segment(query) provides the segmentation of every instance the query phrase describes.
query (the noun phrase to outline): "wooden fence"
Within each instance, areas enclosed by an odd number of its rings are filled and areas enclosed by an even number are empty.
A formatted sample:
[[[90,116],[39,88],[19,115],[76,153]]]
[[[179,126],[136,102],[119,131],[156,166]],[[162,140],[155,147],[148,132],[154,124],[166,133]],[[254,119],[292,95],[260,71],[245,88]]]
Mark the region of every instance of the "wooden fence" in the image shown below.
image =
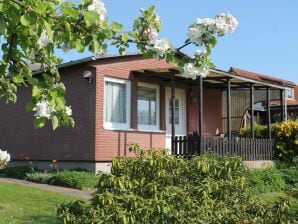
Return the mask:
[[[248,161],[263,160],[274,160],[274,150],[275,144],[273,139],[255,139],[234,137],[234,138],[206,137],[202,137],[194,135],[189,136],[176,136],[173,140],[174,147],[172,153],[176,155],[202,155],[206,154],[229,155],[236,155],[240,156],[244,160]]]

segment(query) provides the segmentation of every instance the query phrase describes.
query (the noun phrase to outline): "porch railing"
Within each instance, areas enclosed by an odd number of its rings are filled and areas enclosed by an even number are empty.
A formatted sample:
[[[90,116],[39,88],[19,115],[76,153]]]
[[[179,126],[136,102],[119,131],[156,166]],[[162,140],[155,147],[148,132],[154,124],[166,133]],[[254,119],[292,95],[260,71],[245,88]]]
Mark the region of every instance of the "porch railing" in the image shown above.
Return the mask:
[[[176,155],[194,155],[215,154],[223,156],[224,155],[236,155],[240,156],[244,160],[248,161],[261,160],[274,160],[274,151],[275,143],[273,139],[255,139],[234,137],[232,138],[226,138],[210,137],[190,135],[191,136],[176,136],[173,140],[174,147],[172,153]]]

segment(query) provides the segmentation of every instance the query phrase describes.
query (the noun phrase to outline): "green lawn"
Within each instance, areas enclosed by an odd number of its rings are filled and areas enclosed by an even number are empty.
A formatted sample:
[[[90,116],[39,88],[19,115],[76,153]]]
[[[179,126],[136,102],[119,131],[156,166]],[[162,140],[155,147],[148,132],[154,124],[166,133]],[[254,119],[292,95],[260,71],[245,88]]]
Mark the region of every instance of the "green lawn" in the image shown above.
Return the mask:
[[[264,193],[260,194],[260,197],[264,200],[268,202],[273,204],[274,203],[278,201],[279,201],[280,198],[284,198],[288,199],[291,203],[290,210],[289,214],[291,219],[295,219],[298,218],[298,200],[297,196],[291,196],[287,194],[284,192],[266,192],[268,193]]]
[[[4,183],[0,183],[0,223],[7,224],[23,224],[27,223],[42,224],[53,224],[59,223],[56,217],[56,210],[57,204],[74,200],[74,198],[50,192],[24,186],[13,184]]]

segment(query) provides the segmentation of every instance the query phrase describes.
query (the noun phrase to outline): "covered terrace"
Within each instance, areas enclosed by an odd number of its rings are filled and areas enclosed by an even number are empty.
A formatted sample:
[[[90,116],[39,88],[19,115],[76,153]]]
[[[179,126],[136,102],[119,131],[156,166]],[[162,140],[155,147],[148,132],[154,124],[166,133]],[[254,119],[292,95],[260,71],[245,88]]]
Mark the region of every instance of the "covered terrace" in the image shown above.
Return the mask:
[[[171,106],[170,110],[171,116],[171,152],[176,155],[199,154],[203,154],[208,152],[212,152],[223,155],[228,154],[236,154],[241,156],[247,160],[272,160],[274,156],[274,141],[271,134],[271,113],[270,106],[267,107],[267,115],[268,135],[268,139],[255,139],[254,129],[255,125],[254,116],[251,116],[250,122],[251,134],[251,138],[247,139],[234,138],[231,126],[232,115],[231,111],[231,107],[233,103],[231,99],[231,91],[236,90],[242,90],[249,91],[250,99],[250,106],[251,114],[254,114],[255,94],[255,90],[265,90],[267,105],[270,105],[271,99],[271,90],[279,91],[281,115],[281,120],[287,120],[286,89],[288,87],[286,84],[280,85],[273,82],[258,80],[251,78],[243,77],[233,73],[214,69],[210,71],[209,77],[203,78],[198,76],[196,80],[183,78],[178,69],[147,69],[133,71],[134,75],[142,77],[157,77],[170,83],[171,93]],[[175,108],[176,87],[177,83],[184,83],[196,89],[197,115],[197,130],[193,130],[194,135],[176,136],[174,121],[176,112]],[[227,131],[225,137],[205,136],[203,132],[204,119],[203,118],[204,108],[203,99],[204,89],[218,89],[226,93],[225,103],[225,107],[227,117],[226,122]]]

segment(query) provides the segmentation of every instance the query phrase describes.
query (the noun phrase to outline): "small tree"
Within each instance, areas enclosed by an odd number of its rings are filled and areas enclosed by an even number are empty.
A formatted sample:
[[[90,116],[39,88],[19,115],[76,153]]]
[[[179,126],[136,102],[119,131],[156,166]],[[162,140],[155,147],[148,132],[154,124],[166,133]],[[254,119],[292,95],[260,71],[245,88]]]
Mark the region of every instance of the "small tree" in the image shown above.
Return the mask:
[[[194,23],[190,25],[185,46],[192,44],[196,45],[199,49],[193,57],[176,58],[177,51],[167,39],[157,39],[157,35],[161,28],[161,19],[156,13],[154,7],[141,10],[141,16],[135,19],[131,31],[124,31],[122,24],[115,22],[110,22],[107,18],[107,11],[104,4],[101,0],[83,0],[78,4],[70,1],[56,0],[47,1],[41,0],[0,0],[0,38],[2,45],[2,59],[0,59],[0,98],[4,98],[8,102],[17,102],[17,89],[21,86],[30,86],[32,90],[32,99],[26,106],[26,111],[35,111],[34,127],[38,128],[43,127],[47,120],[51,120],[54,129],[61,125],[74,126],[71,107],[65,103],[65,87],[60,81],[60,77],[57,65],[63,61],[55,56],[55,49],[62,49],[66,51],[73,49],[82,52],[87,49],[96,54],[104,54],[110,44],[117,47],[120,54],[124,54],[126,48],[133,44],[147,57],[157,57],[168,61],[179,67],[186,78],[195,78],[199,75],[205,77],[208,73],[208,69],[214,66],[209,57],[212,49],[216,44],[216,36],[222,36],[235,30],[238,22],[231,14],[221,14],[212,19],[199,19]],[[37,76],[30,69],[29,64],[40,64],[40,72]]]

